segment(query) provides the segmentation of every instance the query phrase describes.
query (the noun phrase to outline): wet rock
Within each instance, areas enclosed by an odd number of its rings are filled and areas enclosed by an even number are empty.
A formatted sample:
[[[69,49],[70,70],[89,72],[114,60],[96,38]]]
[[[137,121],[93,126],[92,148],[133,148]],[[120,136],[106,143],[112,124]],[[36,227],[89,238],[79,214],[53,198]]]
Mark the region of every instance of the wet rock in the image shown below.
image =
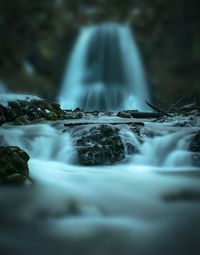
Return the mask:
[[[27,125],[31,123],[29,117],[27,115],[23,115],[23,116],[18,117],[14,120],[13,124],[16,125]]]
[[[197,108],[197,105],[194,103],[190,103],[192,104],[188,104],[183,106],[179,109],[179,112],[183,114],[184,115],[192,114],[192,113],[196,112]]]
[[[127,154],[131,155],[134,154],[138,154],[140,152],[138,147],[136,146],[137,145],[132,142],[126,142],[125,144],[126,146]]]
[[[26,180],[30,179],[29,178],[29,170],[28,165],[29,157],[27,153],[19,148],[20,147],[9,146],[5,147],[1,146],[0,149],[0,181],[1,183],[18,184],[24,184]]]
[[[191,155],[191,159],[193,166],[198,167],[200,167],[200,153],[194,153]]]
[[[81,110],[78,106],[74,111],[75,112],[81,112]]]
[[[1,180],[1,183],[7,185],[30,185],[31,183],[31,182],[26,176],[16,173],[14,174],[12,174],[7,176]]]
[[[132,126],[134,127],[131,127],[132,132],[138,136],[140,137],[141,135],[141,128],[137,126]]]
[[[82,119],[84,115],[84,113],[80,111],[74,110],[76,111],[66,111],[65,115],[65,119]]]
[[[78,160],[80,164],[85,165],[100,165],[113,164],[119,162],[125,158],[125,148],[122,140],[119,134],[119,129],[111,125],[104,124],[90,129],[87,135],[81,137],[77,139],[76,143],[78,154]]]
[[[99,113],[101,112],[97,111],[93,111],[89,113],[95,116],[99,116]]]
[[[6,122],[6,119],[3,108],[0,104],[0,125],[1,125]]]
[[[41,119],[44,119],[49,121],[53,121],[66,118],[65,117],[65,111],[61,110],[59,105],[55,103],[50,103],[44,100],[40,99],[35,99],[31,100],[22,100],[12,101],[8,102],[8,103],[7,107],[0,105],[0,123],[2,124],[6,122],[14,122],[15,125],[26,125]]]
[[[193,136],[191,141],[190,141],[188,149],[192,152],[193,152],[191,156],[192,164],[195,166],[200,166],[200,130],[198,130],[194,136]]]
[[[193,152],[199,152],[200,154],[200,130],[198,130],[194,136],[193,136],[191,141],[189,145],[189,150]]]

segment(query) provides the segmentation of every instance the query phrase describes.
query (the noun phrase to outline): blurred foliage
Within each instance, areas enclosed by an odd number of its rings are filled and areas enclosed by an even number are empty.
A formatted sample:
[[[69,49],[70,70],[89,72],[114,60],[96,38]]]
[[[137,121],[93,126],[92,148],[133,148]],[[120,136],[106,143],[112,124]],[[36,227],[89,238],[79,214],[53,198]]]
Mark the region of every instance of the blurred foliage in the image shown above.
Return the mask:
[[[8,1],[0,1],[0,35],[1,39],[0,50],[0,61],[1,65],[5,65],[7,67],[15,66],[21,64],[21,62],[26,55],[33,43],[35,43],[42,37],[46,36],[53,29],[52,22],[48,22],[46,21],[54,17],[54,9],[51,1],[47,0],[38,1],[30,0],[19,0],[17,1],[13,0]]]
[[[198,0],[112,0],[8,0],[0,0],[0,78],[8,84],[13,89],[18,90],[17,86],[29,92],[37,92],[42,91],[41,94],[50,97],[55,94],[61,81],[67,58],[74,44],[78,29],[85,24],[91,24],[108,20],[113,20],[130,24],[133,30],[140,47],[154,97],[157,102],[166,107],[185,95],[186,101],[191,99],[191,95],[200,93],[200,79],[198,74],[200,65],[200,38],[199,29],[200,25],[199,10],[200,4]],[[34,68],[34,74],[30,75],[26,74],[23,66],[26,61]]]

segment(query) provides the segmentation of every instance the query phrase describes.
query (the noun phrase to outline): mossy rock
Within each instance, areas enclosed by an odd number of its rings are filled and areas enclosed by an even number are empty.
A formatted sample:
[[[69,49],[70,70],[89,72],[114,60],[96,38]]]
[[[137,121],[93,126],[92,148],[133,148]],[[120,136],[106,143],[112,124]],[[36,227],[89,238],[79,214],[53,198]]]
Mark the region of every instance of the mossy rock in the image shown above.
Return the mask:
[[[101,125],[96,127],[89,130],[87,135],[85,135],[77,139],[76,143],[78,154],[78,162],[83,165],[107,165],[114,164],[121,161],[125,158],[125,148],[122,140],[119,134],[119,129],[111,125]]]
[[[29,155],[18,147],[11,146],[5,147],[1,146],[0,149],[0,178],[1,182],[5,183],[10,182],[10,184],[13,180],[13,183],[24,183],[24,179],[28,179],[29,173],[28,163],[29,159]]]
[[[65,119],[82,119],[84,115],[84,113],[80,111],[68,111],[70,112],[66,112],[65,117]]]
[[[59,120],[65,118],[65,112],[61,109],[59,105],[54,103],[52,104],[44,100],[40,99],[33,99],[31,100],[21,100],[11,101],[9,102],[7,107],[2,107],[4,106],[0,105],[0,124],[2,124],[8,122],[13,122],[15,126],[16,125],[26,125],[39,120],[42,119],[53,121]],[[78,114],[80,113],[76,113],[76,118],[79,118]]]
[[[29,118],[27,115],[23,115],[23,116],[18,117],[14,120],[13,124],[16,125],[27,125],[31,123],[31,122]]]

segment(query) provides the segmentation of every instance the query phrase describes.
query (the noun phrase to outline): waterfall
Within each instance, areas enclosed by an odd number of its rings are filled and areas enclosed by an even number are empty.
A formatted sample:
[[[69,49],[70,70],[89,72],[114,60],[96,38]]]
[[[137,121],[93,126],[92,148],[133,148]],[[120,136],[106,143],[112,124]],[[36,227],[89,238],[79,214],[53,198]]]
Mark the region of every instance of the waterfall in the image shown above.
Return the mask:
[[[59,97],[59,101],[63,109],[72,109],[79,107],[84,110],[92,110],[115,111],[127,109],[136,109],[142,111],[147,111],[148,109],[145,103],[145,100],[149,100],[149,93],[147,87],[145,75],[137,45],[130,28],[128,25],[122,25],[110,22],[97,25],[90,26],[82,28],[73,51],[65,74],[61,92]]]

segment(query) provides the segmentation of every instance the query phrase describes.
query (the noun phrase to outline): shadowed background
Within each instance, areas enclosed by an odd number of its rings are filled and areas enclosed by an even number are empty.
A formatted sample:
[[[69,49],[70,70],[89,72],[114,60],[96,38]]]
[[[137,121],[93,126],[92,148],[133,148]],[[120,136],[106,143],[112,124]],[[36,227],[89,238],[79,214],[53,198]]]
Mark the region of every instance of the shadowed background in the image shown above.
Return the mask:
[[[124,23],[129,23],[134,30],[135,36],[140,49],[143,61],[146,69],[148,81],[156,104],[166,109],[175,103],[179,98],[183,98],[182,103],[192,102],[198,98],[200,83],[198,72],[200,61],[200,36],[198,32],[200,24],[200,19],[198,14],[199,4],[197,0],[185,1],[187,0],[171,0],[167,1],[161,0],[126,0],[122,1],[118,0],[97,0],[93,1],[79,0],[74,1],[66,0],[47,0],[35,1],[20,0],[16,1],[12,0],[8,1],[2,0],[0,4],[0,76],[1,86],[5,85],[9,90],[20,92],[33,93],[51,100],[55,100],[60,87],[68,58],[77,36],[80,27],[87,24],[93,24],[108,20],[118,21]]]

